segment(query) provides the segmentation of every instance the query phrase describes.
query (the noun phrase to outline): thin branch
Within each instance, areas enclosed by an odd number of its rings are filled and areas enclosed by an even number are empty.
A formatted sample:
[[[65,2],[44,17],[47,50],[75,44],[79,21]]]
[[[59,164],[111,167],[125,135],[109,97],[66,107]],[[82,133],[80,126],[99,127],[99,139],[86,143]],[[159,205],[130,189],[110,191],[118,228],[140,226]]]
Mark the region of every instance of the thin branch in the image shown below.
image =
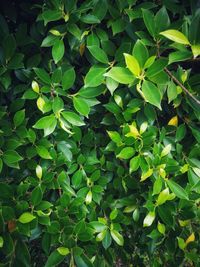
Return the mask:
[[[200,105],[200,100],[196,99],[196,98],[193,94],[189,92],[187,88],[174,76],[171,71],[169,71],[165,66],[164,70],[173,81],[182,88],[183,91],[189,96],[199,105]],[[160,44],[158,40],[156,43],[157,53],[157,57],[160,58]]]
[[[180,86],[183,91],[189,96],[199,105],[200,105],[200,99],[199,101],[196,97],[195,98],[193,94],[189,92],[187,88],[170,72],[172,71],[169,71],[165,66],[164,70],[168,75],[176,84]]]

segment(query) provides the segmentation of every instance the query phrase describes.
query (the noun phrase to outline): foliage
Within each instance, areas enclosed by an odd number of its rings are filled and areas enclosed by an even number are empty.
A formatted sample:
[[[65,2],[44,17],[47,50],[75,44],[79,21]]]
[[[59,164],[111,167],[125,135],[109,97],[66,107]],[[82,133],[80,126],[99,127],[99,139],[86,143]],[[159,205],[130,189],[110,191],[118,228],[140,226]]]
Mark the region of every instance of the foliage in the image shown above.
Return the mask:
[[[199,266],[200,262],[198,255],[200,248],[199,236],[200,170],[200,133],[199,122],[200,116],[198,94],[200,83],[199,65],[200,45],[199,27],[200,23],[199,1],[180,1],[168,0],[156,1],[128,0],[87,0],[83,1],[69,0],[48,0],[28,1],[1,1],[0,32],[0,75],[0,169],[1,173],[0,190],[0,252],[1,266],[71,266],[83,267],[126,266]]]

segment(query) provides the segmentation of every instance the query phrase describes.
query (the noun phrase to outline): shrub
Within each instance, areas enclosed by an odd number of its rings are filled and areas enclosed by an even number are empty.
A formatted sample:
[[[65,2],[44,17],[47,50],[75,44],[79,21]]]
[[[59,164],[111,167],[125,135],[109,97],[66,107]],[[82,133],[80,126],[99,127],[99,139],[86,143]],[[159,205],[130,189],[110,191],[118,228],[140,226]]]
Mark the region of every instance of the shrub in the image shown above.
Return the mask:
[[[199,121],[200,117],[198,91],[200,84],[199,66],[200,44],[199,26],[200,22],[199,1],[191,1],[93,0],[80,1],[72,0],[50,0],[28,1],[1,1],[0,32],[0,74],[0,167],[1,173],[0,196],[0,250],[1,266],[75,266],[79,267],[128,266],[199,266],[200,196],[200,140]]]

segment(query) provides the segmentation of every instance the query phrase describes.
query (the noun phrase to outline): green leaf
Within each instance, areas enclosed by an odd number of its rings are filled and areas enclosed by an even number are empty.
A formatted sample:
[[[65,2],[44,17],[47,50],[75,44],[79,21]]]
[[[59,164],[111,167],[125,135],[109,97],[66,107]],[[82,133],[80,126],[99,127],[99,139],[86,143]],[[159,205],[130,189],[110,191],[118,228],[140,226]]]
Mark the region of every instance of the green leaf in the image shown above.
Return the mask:
[[[139,76],[141,71],[140,66],[137,60],[134,56],[124,53],[125,60],[127,68],[133,73],[136,77]]]
[[[25,110],[23,109],[24,110],[17,111],[15,114],[13,119],[15,127],[16,127],[20,126],[23,122],[25,118]]]
[[[188,39],[184,34],[177,30],[171,29],[161,32],[160,33],[160,34],[173,41],[178,43],[186,45],[190,45],[190,43]]]
[[[156,32],[158,33],[164,30],[169,27],[170,23],[170,20],[168,15],[167,10],[164,5],[160,10],[156,13],[155,18]]]
[[[115,230],[111,230],[110,232],[112,237],[116,243],[120,246],[123,246],[124,244],[124,239],[122,235],[117,231]]]
[[[139,63],[140,67],[143,68],[143,67],[149,56],[149,55],[148,51],[146,47],[142,42],[141,40],[137,40],[134,46],[133,50],[133,54]]]
[[[86,73],[85,80],[85,87],[94,87],[98,86],[103,83],[104,78],[103,74],[106,72],[106,68],[104,68],[96,66],[92,66],[87,74]]]
[[[105,90],[104,86],[100,86],[96,87],[89,87],[87,88],[83,87],[79,90],[78,95],[84,98],[88,98],[88,99],[92,98],[96,98],[94,97],[101,95],[104,91]]]
[[[123,148],[117,156],[117,158],[124,159],[128,159],[132,157],[135,153],[135,150],[131,147],[127,147]]]
[[[93,46],[87,46],[88,49],[94,58],[98,61],[102,63],[103,63],[107,64],[108,62],[108,58],[106,54],[103,49],[102,50],[99,46],[95,45],[91,45]]]
[[[57,266],[64,260],[65,256],[64,256],[57,251],[59,250],[57,250],[53,251],[50,255],[50,257],[49,255],[47,261],[44,266],[45,267],[53,267]]]
[[[149,79],[150,78],[156,75],[162,71],[163,71],[163,69],[167,66],[168,62],[168,60],[163,58],[161,58],[157,60],[153,62],[153,63],[148,69],[146,72],[146,75]]]
[[[82,21],[87,24],[91,24],[100,23],[100,22],[99,18],[94,15],[88,14],[86,15],[85,15],[81,17],[81,21]]]
[[[144,95],[146,101],[153,105],[157,107],[161,110],[161,94],[159,90],[152,82],[148,81],[145,80],[142,85],[142,91]]]
[[[76,76],[76,74],[74,70],[74,68],[69,68],[71,69],[66,70],[63,75],[62,82],[62,84],[63,90],[67,90],[71,88],[74,84]]]
[[[118,82],[124,84],[129,84],[133,82],[135,78],[131,72],[127,69],[122,67],[113,67],[110,71],[104,74],[104,76],[109,77]]]
[[[44,159],[52,159],[52,158],[49,153],[46,147],[42,146],[37,146],[36,149],[39,156]]]
[[[37,205],[42,201],[43,193],[41,189],[41,186],[37,186],[37,188],[36,186],[32,192],[31,197],[31,203],[35,206]]]
[[[170,189],[178,198],[182,199],[189,200],[187,192],[178,184],[175,182],[171,180],[167,180],[167,183]]]
[[[154,183],[153,188],[153,195],[159,194],[162,188],[162,183],[163,185],[162,179],[159,175]]]
[[[52,56],[56,64],[63,58],[65,50],[65,48],[63,40],[57,40],[54,44],[52,48]]]
[[[58,143],[57,148],[58,146],[58,151],[61,151],[66,161],[70,162],[72,161],[72,157],[73,157],[72,153],[67,144],[65,141],[62,141]]]
[[[87,117],[90,111],[90,108],[86,101],[85,102],[84,98],[77,97],[73,97],[73,103],[74,107],[78,113],[79,113]]]
[[[177,52],[173,52],[169,54],[169,64],[171,64],[175,62],[184,61],[188,59],[191,59],[192,57],[192,53],[189,51],[175,51]]]
[[[170,81],[169,83],[168,81],[167,93],[168,99],[168,103],[169,103],[175,99],[176,99],[178,94],[177,92],[177,88],[175,84],[173,83],[175,82]]]
[[[57,121],[54,115],[52,114],[53,115],[46,116],[38,120],[34,126],[33,127],[37,129],[44,129],[44,136],[46,136],[52,133],[55,129],[57,122]]]
[[[51,80],[49,75],[44,69],[38,68],[34,68],[34,70],[36,74],[40,80],[47,84],[51,84]]]
[[[59,10],[51,10],[49,9],[45,11],[42,14],[43,20],[44,18],[45,26],[46,26],[48,22],[56,21],[62,18],[62,12]]]
[[[55,119],[54,115],[52,114],[53,115],[46,116],[38,120],[34,126],[33,127],[37,129],[44,129],[48,127],[48,125],[52,123]]]
[[[64,118],[70,123],[73,125],[77,126],[81,126],[85,125],[84,121],[82,120],[80,116],[73,112],[69,111],[65,111],[61,113]]]
[[[147,9],[142,9],[143,19],[147,29],[152,37],[154,37],[156,32],[156,27],[154,19],[153,13]]]
[[[186,246],[186,244],[184,240],[185,239],[183,239],[179,237],[177,237],[178,243],[179,248],[182,250],[184,250]]]
[[[102,243],[103,247],[107,250],[110,246],[112,242],[112,239],[109,231],[107,229],[104,239],[103,238]]]
[[[24,212],[19,218],[18,221],[21,223],[25,224],[30,222],[36,218],[32,213],[28,212]]]
[[[10,35],[7,35],[3,41],[3,45],[5,56],[6,59],[10,59],[13,56],[16,49],[16,42],[14,37],[13,34],[8,34]]]
[[[129,174],[130,173],[137,171],[140,165],[140,156],[139,155],[135,157],[130,160]]]
[[[81,184],[83,176],[83,174],[81,170],[78,170],[73,174],[72,179],[72,184],[74,187],[75,188],[79,187],[80,183]]]
[[[3,155],[3,159],[5,163],[12,164],[22,160],[23,159],[16,151],[12,150],[8,150],[4,152]]]
[[[56,97],[53,99],[52,108],[53,112],[56,114],[63,110],[64,106],[64,102],[63,102],[62,98],[58,97]]]

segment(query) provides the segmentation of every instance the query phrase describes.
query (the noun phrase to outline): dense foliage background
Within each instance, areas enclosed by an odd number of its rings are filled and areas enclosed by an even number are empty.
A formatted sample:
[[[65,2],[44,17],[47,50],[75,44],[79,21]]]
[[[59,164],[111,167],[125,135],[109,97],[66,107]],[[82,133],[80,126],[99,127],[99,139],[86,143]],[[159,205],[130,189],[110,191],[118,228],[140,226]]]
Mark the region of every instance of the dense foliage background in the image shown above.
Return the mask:
[[[186,1],[170,0],[153,1],[131,0],[46,0],[30,1],[1,1],[0,32],[0,173],[0,266],[43,266],[47,267],[58,266],[96,267],[117,266],[199,266],[200,236],[200,179],[200,103],[198,96],[200,85],[199,63],[200,47],[200,2],[195,0]]]

